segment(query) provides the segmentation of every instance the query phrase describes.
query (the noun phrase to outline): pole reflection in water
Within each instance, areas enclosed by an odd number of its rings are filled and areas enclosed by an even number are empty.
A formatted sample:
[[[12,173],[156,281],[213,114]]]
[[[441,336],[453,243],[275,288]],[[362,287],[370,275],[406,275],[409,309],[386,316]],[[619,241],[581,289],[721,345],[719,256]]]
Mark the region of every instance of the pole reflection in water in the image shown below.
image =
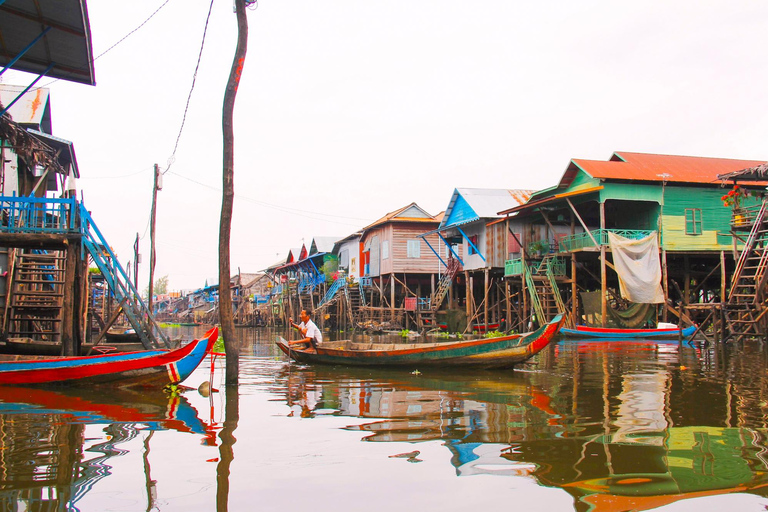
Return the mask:
[[[210,434],[209,429],[183,395],[165,393],[161,390],[143,390],[135,392],[120,390],[58,390],[0,387],[0,510],[78,510],[81,503],[97,484],[113,474],[116,460],[130,452],[127,447],[133,440],[142,439],[142,465],[146,498],[146,510],[156,509],[156,482],[150,477],[149,442],[154,431],[169,429],[202,437]],[[104,434],[94,439],[91,429],[102,425]]]

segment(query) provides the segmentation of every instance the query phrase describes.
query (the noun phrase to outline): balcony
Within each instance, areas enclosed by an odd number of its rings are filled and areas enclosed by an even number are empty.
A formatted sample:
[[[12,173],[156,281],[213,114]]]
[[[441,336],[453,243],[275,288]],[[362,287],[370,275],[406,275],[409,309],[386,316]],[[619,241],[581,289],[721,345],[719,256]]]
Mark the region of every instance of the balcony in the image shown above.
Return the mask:
[[[523,275],[523,263],[522,259],[514,259],[505,261],[505,277],[518,276]],[[566,276],[566,262],[565,258],[555,257],[549,261],[549,266],[555,276]],[[536,273],[541,265],[540,261],[529,262],[528,267],[532,273]]]
[[[634,240],[644,238],[656,232],[653,230],[618,230],[598,229],[590,232],[592,237],[586,232],[580,233],[562,238],[560,241],[560,252],[571,252],[582,249],[591,248],[596,248],[609,245],[608,237],[608,233],[611,232],[625,238]],[[595,246],[592,236],[599,245]]]

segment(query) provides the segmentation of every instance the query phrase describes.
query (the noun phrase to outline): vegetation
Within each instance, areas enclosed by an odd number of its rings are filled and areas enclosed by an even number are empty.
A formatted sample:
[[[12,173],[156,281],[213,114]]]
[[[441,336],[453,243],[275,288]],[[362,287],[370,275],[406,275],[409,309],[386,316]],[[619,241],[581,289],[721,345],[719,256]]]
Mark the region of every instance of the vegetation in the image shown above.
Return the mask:
[[[154,281],[153,292],[154,295],[160,295],[168,293],[169,275],[163,276]],[[149,290],[148,286],[144,288],[143,294],[144,298],[148,298]]]
[[[494,330],[494,331],[487,332],[484,337],[487,338],[494,338],[506,336],[507,335],[503,332],[499,332],[501,331]]]
[[[408,338],[409,334],[410,334],[410,330],[406,329],[404,329],[400,331],[399,335],[403,338]]]

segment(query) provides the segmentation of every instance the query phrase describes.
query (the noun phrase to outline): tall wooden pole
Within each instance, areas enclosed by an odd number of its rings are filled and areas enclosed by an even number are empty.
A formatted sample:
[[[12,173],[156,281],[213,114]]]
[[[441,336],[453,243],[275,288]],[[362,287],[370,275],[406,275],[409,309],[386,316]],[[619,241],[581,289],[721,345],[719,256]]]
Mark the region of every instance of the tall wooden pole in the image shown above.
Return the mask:
[[[233,120],[235,100],[247,52],[248,27],[245,9],[246,0],[235,0],[235,6],[238,29],[237,46],[224,96],[222,121],[223,137],[223,191],[220,222],[219,243],[219,313],[226,354],[226,371],[225,382],[228,387],[238,387],[239,356],[235,334],[230,279],[230,239],[234,193],[234,135]]]
[[[154,164],[154,171],[153,196],[152,203],[150,225],[150,252],[149,275],[148,298],[148,309],[151,316],[153,313],[153,296],[154,288],[153,284],[156,259],[155,244],[156,209],[157,195],[159,188],[160,173],[158,164]]]

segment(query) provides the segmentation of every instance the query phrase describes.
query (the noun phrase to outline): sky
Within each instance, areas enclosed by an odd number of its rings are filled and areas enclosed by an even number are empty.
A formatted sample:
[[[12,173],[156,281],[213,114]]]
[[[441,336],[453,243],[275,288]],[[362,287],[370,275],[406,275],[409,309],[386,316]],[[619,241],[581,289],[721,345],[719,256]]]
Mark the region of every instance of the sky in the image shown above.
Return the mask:
[[[614,151],[768,160],[768,43],[768,2],[687,0],[630,2],[554,0],[547,2],[424,0],[260,0],[248,13],[248,52],[235,106],[235,202],[231,235],[231,273],[260,271],[317,236],[347,236],[388,213],[414,201],[433,215],[445,210],[455,187],[541,189],[556,185],[572,158],[607,160]],[[81,175],[78,185],[87,208],[124,265],[132,260],[135,236],[141,237],[140,289],[148,283],[153,164],[165,172],[157,204],[157,262],[154,277],[168,276],[170,290],[189,290],[217,282],[222,170],[222,103],[236,44],[237,29],[232,0],[214,0],[199,68],[190,94],[210,1],[197,0],[143,0],[112,2],[88,2],[97,83],[95,87],[44,79],[39,83],[50,88],[53,134],[74,142]],[[26,85],[32,80],[23,73],[5,73],[2,82]]]

